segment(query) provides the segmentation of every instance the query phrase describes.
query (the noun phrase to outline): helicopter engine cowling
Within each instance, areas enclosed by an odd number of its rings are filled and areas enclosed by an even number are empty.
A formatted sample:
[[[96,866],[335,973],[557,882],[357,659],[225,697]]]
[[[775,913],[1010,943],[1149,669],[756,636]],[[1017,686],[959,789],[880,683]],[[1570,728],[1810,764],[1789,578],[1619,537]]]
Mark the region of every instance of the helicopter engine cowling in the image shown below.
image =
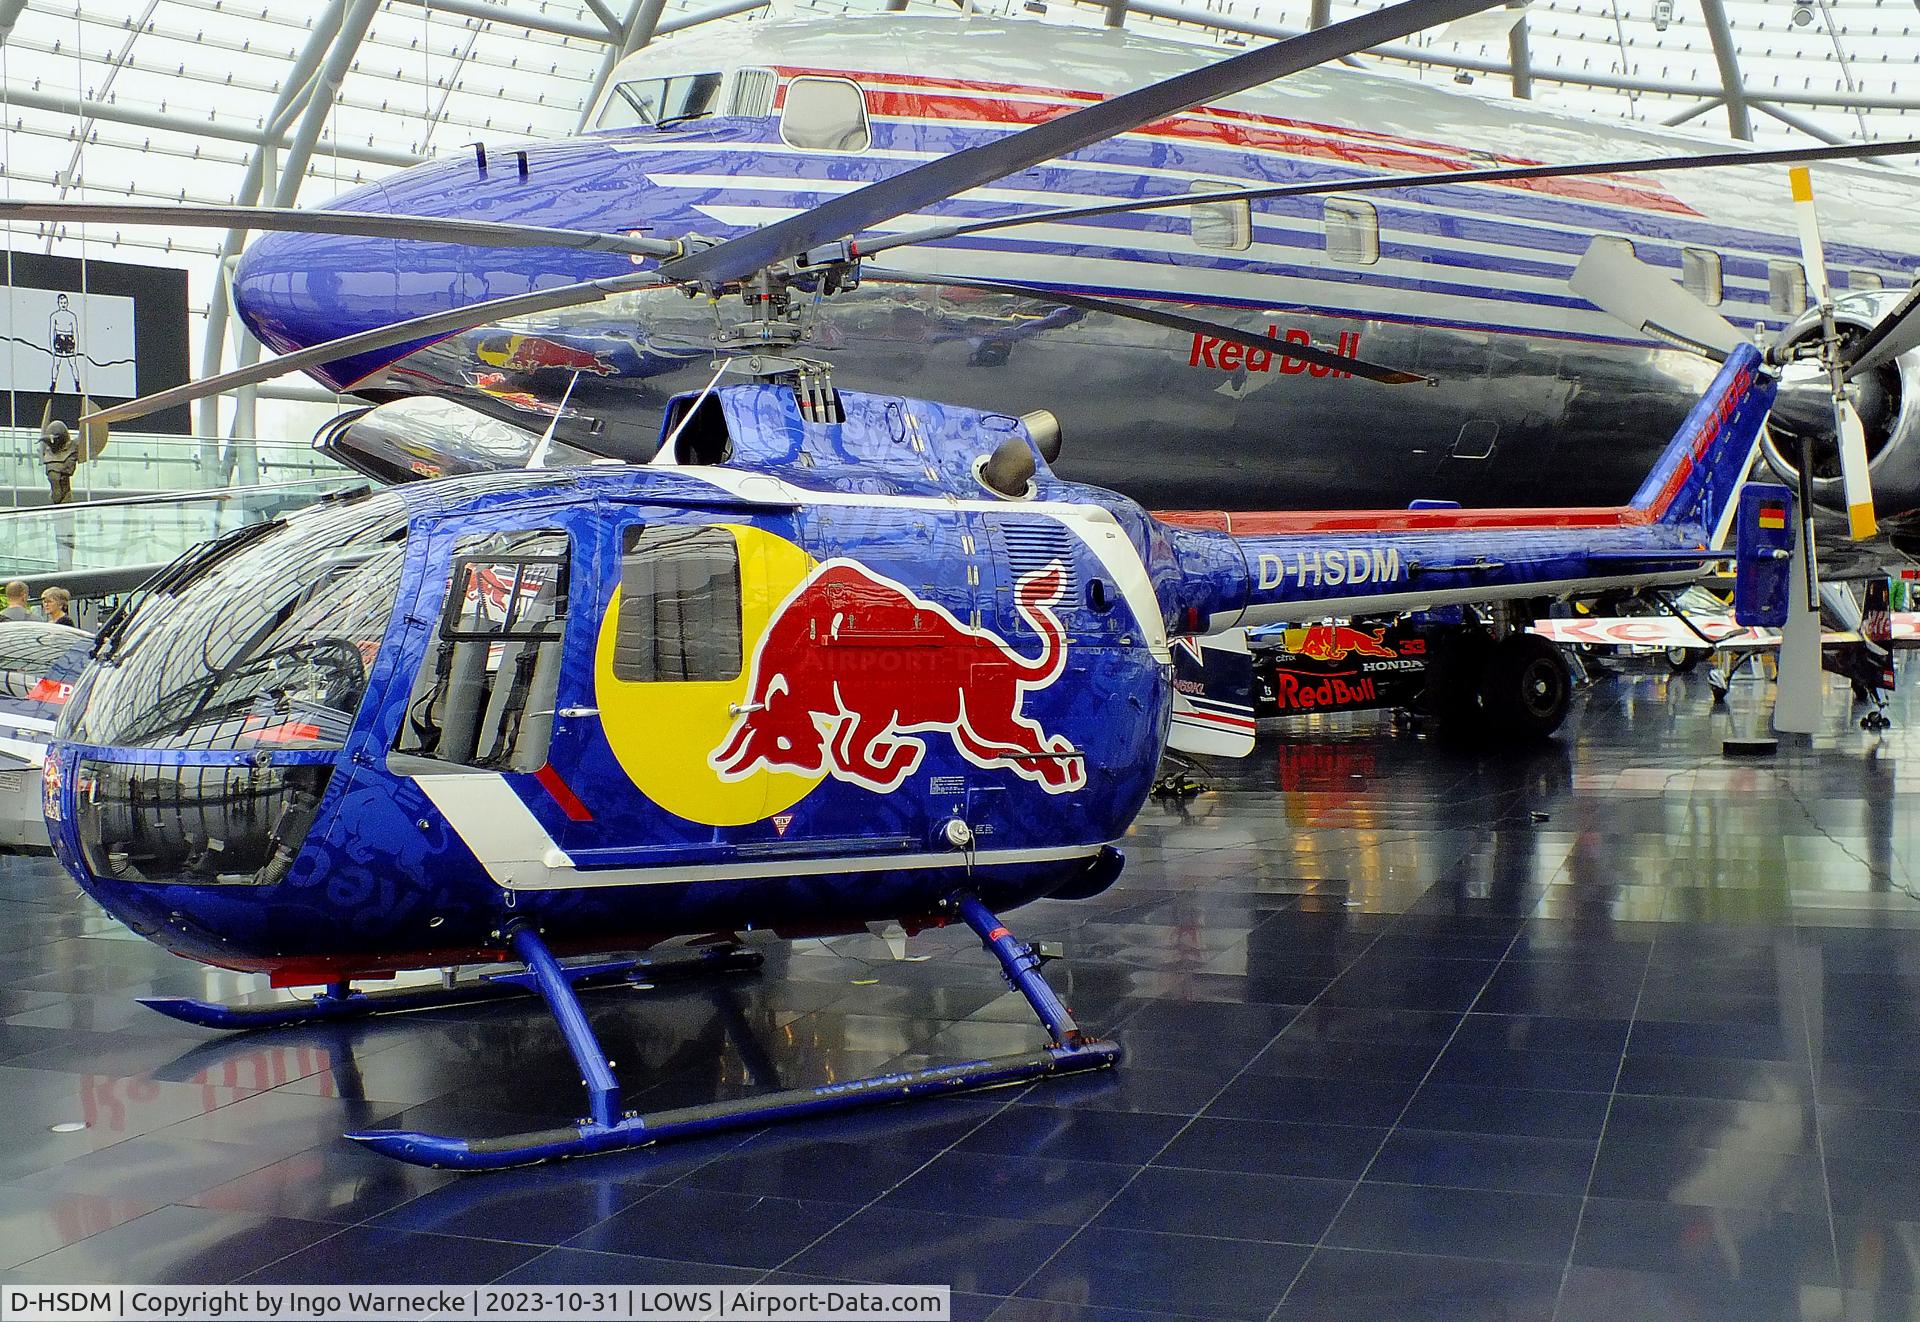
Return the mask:
[[[1920,352],[1912,352],[1855,376],[1847,386],[1864,426],[1876,508],[1881,519],[1897,519],[1920,512]],[[1761,443],[1769,465],[1790,480],[1798,478],[1803,437],[1811,446],[1813,491],[1816,503],[1833,511],[1846,509],[1828,379],[1816,360],[1807,357],[1784,368],[1779,394]],[[1899,300],[1895,291],[1874,291],[1842,296],[1835,306],[1835,322],[1844,343],[1865,335]],[[1814,307],[1790,324],[1780,338],[1781,346],[1812,346],[1821,336],[1820,312]]]

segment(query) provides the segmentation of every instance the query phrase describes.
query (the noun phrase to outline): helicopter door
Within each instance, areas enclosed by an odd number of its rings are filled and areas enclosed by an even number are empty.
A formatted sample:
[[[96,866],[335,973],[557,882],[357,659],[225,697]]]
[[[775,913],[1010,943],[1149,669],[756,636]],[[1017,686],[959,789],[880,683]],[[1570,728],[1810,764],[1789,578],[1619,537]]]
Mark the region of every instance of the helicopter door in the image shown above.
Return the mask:
[[[806,579],[813,564],[799,545],[792,518],[781,513],[728,522],[680,511],[615,510],[605,551],[602,615],[589,664],[568,668],[558,698],[559,717],[550,758],[558,777],[577,787],[588,812],[568,823],[557,839],[581,870],[697,866],[750,869],[758,858],[812,852],[844,830],[827,819],[815,791],[827,777],[783,764],[791,759],[766,728],[788,713],[750,696],[756,650],[773,630],[775,612]]]

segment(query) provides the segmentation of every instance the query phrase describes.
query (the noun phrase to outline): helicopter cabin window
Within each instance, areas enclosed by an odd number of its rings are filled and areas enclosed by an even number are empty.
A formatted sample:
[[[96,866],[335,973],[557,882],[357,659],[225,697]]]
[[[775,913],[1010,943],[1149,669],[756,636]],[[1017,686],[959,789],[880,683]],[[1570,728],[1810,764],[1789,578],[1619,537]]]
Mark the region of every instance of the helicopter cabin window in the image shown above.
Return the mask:
[[[1724,293],[1721,257],[1717,253],[1698,248],[1683,248],[1682,253],[1682,286],[1707,306],[1721,305]]]
[[[1807,277],[1801,263],[1788,261],[1773,261],[1768,266],[1769,287],[1768,304],[1771,311],[1782,316],[1796,316],[1807,307]]]
[[[860,152],[872,145],[863,90],[855,83],[844,78],[796,77],[787,86],[779,124],[782,139],[790,146],[806,150]]]
[[[1324,205],[1325,251],[1333,262],[1348,265],[1372,265],[1378,261],[1380,254],[1380,231],[1377,210],[1373,205],[1362,201],[1330,199]]]
[[[739,547],[732,533],[723,528],[670,525],[634,525],[623,534],[620,598],[612,668],[615,679],[627,682],[709,682],[737,680],[743,665]]]
[[[457,542],[437,628],[423,659],[394,748],[397,752],[465,766],[522,771],[537,770],[546,760],[560,676],[568,590],[568,538],[561,530],[533,530],[471,535]]]
[[[1853,270],[1848,273],[1848,288],[1853,291],[1878,290],[1883,289],[1885,283],[1882,276],[1875,272],[1863,270]]]
[[[1200,248],[1225,251],[1245,251],[1251,246],[1252,234],[1250,204],[1244,200],[1196,204],[1189,208],[1190,235]],[[1189,193],[1213,193],[1233,190],[1240,185],[1227,182],[1201,180],[1191,183]]]
[[[702,73],[632,81],[616,85],[595,126],[600,129],[663,126],[712,114],[716,108],[722,81],[720,73]]]

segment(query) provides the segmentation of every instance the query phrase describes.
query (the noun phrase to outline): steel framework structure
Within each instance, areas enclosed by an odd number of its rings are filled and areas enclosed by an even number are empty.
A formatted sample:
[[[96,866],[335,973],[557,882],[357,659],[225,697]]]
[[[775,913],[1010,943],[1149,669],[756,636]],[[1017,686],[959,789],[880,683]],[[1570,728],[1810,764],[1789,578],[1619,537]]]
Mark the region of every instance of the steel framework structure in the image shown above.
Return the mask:
[[[10,195],[136,197],[288,206],[319,199],[474,139],[566,134],[582,129],[619,61],[662,35],[712,21],[756,21],[770,0],[250,0],[242,14],[226,0],[0,0],[0,110],[7,138],[0,181]],[[1419,78],[1449,78],[1483,95],[1508,95],[1653,122],[1707,126],[1720,110],[1733,138],[1808,136],[1828,141],[1911,135],[1899,119],[1920,109],[1920,23],[1910,0],[1536,0],[1369,54],[1364,62]],[[910,8],[953,15],[955,3],[1071,23],[1136,24],[1196,41],[1237,45],[1321,25],[1386,0],[773,0],[779,12],[841,13]],[[201,371],[252,361],[261,349],[229,320],[225,280],[248,235],[236,229],[220,237],[14,226],[7,245],[86,257],[120,249],[189,269],[201,330]],[[244,392],[223,411],[230,435],[257,431],[253,393]],[[332,401],[311,386],[262,387],[265,398]],[[208,439],[221,434],[222,406],[202,403],[195,430]]]

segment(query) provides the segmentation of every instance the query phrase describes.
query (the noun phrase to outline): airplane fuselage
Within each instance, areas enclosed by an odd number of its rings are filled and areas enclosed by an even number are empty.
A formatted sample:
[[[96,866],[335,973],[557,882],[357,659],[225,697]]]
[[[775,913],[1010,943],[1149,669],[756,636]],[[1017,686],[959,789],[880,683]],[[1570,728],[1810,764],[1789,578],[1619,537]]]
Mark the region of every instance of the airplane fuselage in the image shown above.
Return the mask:
[[[1737,325],[1781,329],[1805,303],[1785,180],[1751,169],[1295,197],[1197,213],[1188,207],[1013,229],[886,253],[884,266],[1174,304],[1188,314],[1267,330],[1272,352],[996,295],[865,280],[822,302],[801,353],[831,362],[839,383],[1018,413],[1047,407],[1062,419],[1068,440],[1059,471],[1165,509],[1393,506],[1428,497],[1479,505],[1622,500],[1712,372],[1710,364],[1630,333],[1566,288],[1566,275],[1598,234],[1631,243],[1639,259],[1680,276]],[[664,40],[616,68],[596,130],[576,139],[460,153],[344,196],[331,206],[677,236],[731,237],[887,175],[1206,61],[1206,48],[1138,35],[1001,20],[888,17],[754,24]],[[1127,134],[891,224],[905,230],[949,219],[1234,186],[1705,151],[1701,137],[1573,118],[1347,68],[1315,70]],[[560,436],[611,453],[645,453],[666,399],[713,376],[714,307],[670,288],[331,365],[329,384],[374,393],[440,393],[539,430],[573,382]],[[275,234],[255,241],[235,280],[236,305],[260,337],[281,350],[454,305],[633,270],[624,256]],[[1896,225],[1920,191],[1891,170],[1834,166],[1820,170],[1836,286],[1902,288],[1920,271],[1920,245]],[[710,72],[721,76],[706,118],[621,128],[625,90]],[[798,131],[789,110],[797,79],[810,91],[851,84],[865,122],[824,146]],[[1383,386],[1288,357],[1300,341],[1438,377],[1438,386]]]

